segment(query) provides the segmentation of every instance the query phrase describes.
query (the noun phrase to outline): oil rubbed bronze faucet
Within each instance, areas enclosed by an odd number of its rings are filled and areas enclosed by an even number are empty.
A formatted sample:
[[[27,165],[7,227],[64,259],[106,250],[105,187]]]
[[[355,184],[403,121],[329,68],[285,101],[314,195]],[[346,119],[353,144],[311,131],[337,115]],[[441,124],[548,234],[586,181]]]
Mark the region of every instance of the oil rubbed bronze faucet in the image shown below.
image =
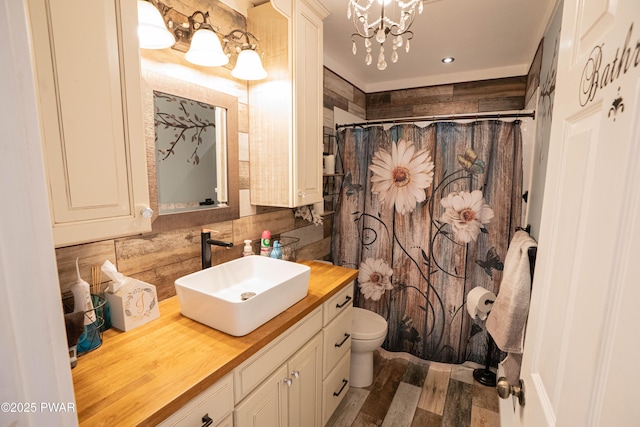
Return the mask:
[[[229,249],[234,246],[232,242],[228,242],[217,240],[211,239],[211,229],[201,229],[201,241],[202,269],[208,268],[212,266],[212,258],[211,245],[221,246]]]

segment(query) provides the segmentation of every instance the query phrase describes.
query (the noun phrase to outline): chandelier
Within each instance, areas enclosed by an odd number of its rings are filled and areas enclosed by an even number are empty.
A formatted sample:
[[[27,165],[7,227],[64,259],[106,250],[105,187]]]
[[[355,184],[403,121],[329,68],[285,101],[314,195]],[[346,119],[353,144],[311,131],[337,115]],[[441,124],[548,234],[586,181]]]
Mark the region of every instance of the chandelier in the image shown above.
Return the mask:
[[[349,0],[347,18],[352,19],[357,32],[352,34],[353,45],[352,50],[355,56],[357,52],[355,36],[363,38],[366,52],[365,63],[369,66],[372,62],[372,38],[380,45],[377,64],[378,70],[384,70],[387,66],[384,44],[387,39],[392,38],[392,47],[391,60],[394,64],[398,59],[397,49],[404,45],[407,54],[410,49],[410,41],[413,37],[413,32],[409,30],[416,16],[416,7],[420,15],[423,10],[423,0]],[[374,6],[379,6],[379,13],[377,10]]]

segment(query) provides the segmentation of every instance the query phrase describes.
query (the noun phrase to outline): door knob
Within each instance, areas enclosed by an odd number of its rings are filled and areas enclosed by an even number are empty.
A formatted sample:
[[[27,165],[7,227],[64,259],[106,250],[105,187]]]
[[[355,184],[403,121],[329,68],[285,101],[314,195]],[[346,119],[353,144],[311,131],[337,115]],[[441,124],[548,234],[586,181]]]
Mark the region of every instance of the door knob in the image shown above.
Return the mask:
[[[503,399],[507,399],[512,395],[518,398],[519,405],[524,407],[525,403],[525,389],[523,380],[519,378],[519,384],[514,386],[511,385],[508,380],[504,377],[500,377],[497,382],[496,387],[499,397]]]

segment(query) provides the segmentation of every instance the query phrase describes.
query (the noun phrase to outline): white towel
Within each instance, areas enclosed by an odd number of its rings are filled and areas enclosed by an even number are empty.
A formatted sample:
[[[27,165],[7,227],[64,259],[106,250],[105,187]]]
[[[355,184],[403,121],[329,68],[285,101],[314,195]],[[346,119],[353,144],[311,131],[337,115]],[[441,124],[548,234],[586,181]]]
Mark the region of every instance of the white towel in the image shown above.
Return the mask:
[[[494,340],[498,348],[505,352],[512,354],[519,356],[523,352],[524,333],[529,309],[531,290],[531,280],[530,265],[528,255],[528,249],[538,245],[525,231],[517,231],[511,241],[505,259],[503,277],[497,297],[486,323],[487,330]],[[507,378],[511,383],[517,382],[520,372],[520,363],[510,364],[510,368],[507,373]],[[511,360],[521,360],[521,357],[511,357]],[[507,366],[503,365],[506,371]]]

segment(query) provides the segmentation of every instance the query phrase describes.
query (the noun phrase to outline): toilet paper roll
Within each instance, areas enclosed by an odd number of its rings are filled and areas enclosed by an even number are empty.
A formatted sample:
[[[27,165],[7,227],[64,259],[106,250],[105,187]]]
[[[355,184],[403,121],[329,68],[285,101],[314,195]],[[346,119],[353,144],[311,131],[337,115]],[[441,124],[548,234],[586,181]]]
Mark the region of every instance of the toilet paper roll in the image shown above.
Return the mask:
[[[492,307],[496,297],[494,293],[482,287],[478,286],[468,292],[466,306],[471,317],[475,318],[476,316],[483,320],[485,320]]]
[[[324,156],[324,172],[326,175],[330,175],[335,174],[335,156],[333,155],[326,155],[328,156]]]

